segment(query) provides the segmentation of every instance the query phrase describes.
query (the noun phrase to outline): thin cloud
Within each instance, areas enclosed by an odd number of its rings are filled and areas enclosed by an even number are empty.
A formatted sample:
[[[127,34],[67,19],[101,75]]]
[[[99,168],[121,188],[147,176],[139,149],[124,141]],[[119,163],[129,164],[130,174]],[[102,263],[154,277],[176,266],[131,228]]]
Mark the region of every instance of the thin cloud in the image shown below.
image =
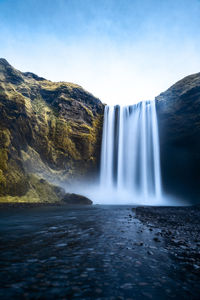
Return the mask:
[[[168,1],[164,3],[155,0],[147,1],[107,1],[103,0],[94,5],[94,1],[89,0],[81,1],[57,1],[45,11],[41,16],[45,5],[41,4],[34,10],[34,0],[29,0],[33,11],[32,17],[26,1],[16,1],[16,13],[9,17],[0,19],[0,39],[1,49],[0,56],[5,58],[17,68],[23,71],[31,71],[51,80],[60,81],[68,81],[78,83],[98,97],[104,102],[112,104],[118,103],[129,104],[146,99],[152,99],[171,85],[176,81],[189,74],[200,71],[200,37],[198,31],[200,24],[199,16],[200,8],[199,2],[195,0],[189,1]],[[8,6],[1,6],[0,17],[3,12],[8,12]],[[27,18],[23,19],[21,15],[27,13]],[[41,2],[50,5],[51,1],[45,1]],[[13,1],[4,1],[9,4]],[[21,14],[19,8],[21,2]]]

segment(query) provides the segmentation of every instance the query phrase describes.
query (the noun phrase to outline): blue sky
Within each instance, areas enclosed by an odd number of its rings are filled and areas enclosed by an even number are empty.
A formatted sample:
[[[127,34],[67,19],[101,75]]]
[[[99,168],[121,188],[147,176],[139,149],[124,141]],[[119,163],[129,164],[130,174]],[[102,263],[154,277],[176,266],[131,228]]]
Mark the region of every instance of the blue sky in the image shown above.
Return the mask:
[[[113,104],[130,104],[147,99],[152,99],[182,77],[193,73],[200,72],[200,0],[50,0],[0,0],[0,57],[4,57],[17,68],[23,71],[31,71],[50,80],[76,82],[106,103]]]

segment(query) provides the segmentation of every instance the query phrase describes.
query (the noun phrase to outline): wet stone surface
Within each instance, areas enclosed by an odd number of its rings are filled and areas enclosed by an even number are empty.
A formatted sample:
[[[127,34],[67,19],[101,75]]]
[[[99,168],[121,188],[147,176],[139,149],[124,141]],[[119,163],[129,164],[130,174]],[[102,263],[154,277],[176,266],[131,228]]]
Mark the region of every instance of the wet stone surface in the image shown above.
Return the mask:
[[[200,278],[198,272],[185,267],[179,260],[173,258],[172,251],[162,234],[161,236],[159,227],[147,225],[138,219],[132,207],[126,206],[94,206],[90,207],[69,208],[61,207],[42,207],[18,209],[14,208],[0,210],[0,248],[1,252],[0,261],[1,272],[0,277],[0,299],[7,299],[130,299],[199,299],[200,289]]]

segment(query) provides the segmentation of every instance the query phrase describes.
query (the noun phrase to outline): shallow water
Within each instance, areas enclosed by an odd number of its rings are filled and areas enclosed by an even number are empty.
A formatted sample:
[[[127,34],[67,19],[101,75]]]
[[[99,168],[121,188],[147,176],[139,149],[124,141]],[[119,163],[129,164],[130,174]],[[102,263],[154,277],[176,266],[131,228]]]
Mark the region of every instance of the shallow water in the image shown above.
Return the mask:
[[[154,241],[156,229],[152,232],[135,218],[130,206],[97,206],[72,208],[62,207],[46,207],[11,209],[0,208],[0,226],[1,230],[0,243],[1,254],[0,259],[1,272],[0,277],[1,284],[0,295],[1,299],[182,299],[198,299],[199,287],[192,282],[188,274],[183,274],[177,262],[173,261],[165,247],[165,243],[160,236],[158,242]]]

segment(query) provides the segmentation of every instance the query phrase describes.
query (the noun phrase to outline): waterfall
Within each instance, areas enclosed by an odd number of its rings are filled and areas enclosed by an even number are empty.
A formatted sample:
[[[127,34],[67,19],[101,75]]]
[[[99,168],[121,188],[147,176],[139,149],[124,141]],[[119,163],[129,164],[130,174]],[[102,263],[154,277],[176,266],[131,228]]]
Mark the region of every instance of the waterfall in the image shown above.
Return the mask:
[[[101,158],[100,181],[101,188],[116,192],[117,194],[125,191],[134,196],[141,197],[143,201],[148,203],[149,198],[160,199],[162,194],[160,163],[160,155],[158,129],[155,101],[144,101],[135,105],[129,106],[105,106]]]

